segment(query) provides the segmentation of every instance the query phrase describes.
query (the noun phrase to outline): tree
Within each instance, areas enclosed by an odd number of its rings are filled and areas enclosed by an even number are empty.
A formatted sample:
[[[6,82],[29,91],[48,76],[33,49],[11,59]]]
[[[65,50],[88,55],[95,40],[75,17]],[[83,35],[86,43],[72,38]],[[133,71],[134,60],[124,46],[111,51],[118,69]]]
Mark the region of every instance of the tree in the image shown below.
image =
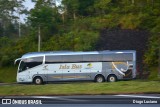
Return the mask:
[[[0,28],[2,28],[1,33],[0,31],[0,36],[6,36],[6,35],[8,36],[14,34],[14,32],[12,32],[13,27],[15,29],[14,25],[15,26],[16,25],[18,18],[18,17],[14,14],[18,12],[18,14],[22,14],[25,9],[22,4],[24,1],[25,0],[19,0],[21,1],[15,0],[0,0]],[[10,30],[9,33],[7,33],[8,29],[9,31],[11,27],[12,26],[11,32]]]
[[[59,20],[58,15],[59,17],[58,10],[55,5],[55,1],[51,0],[33,0],[34,3],[35,1],[35,8],[30,11],[30,14],[29,18],[28,18],[31,24],[32,27],[33,25],[33,30],[38,29],[39,45],[40,45],[41,40],[41,36],[42,34],[42,39],[45,40],[46,40],[52,35],[56,32],[57,32],[56,25]],[[40,47],[39,50],[40,52]]]
[[[109,5],[108,4],[112,1],[110,0],[98,0],[94,3],[94,7],[96,11],[98,14],[102,14],[102,15],[106,13],[106,11],[110,10],[109,9]]]
[[[70,17],[70,13],[71,14],[74,20],[75,20],[77,16],[76,15],[78,14],[79,2],[78,0],[63,0],[62,3],[63,4],[65,9],[66,9],[66,11]]]
[[[94,2],[97,0],[62,0],[62,5],[63,3],[65,10],[66,8],[67,15],[75,20],[77,17],[78,16],[90,16],[91,13],[92,15]]]

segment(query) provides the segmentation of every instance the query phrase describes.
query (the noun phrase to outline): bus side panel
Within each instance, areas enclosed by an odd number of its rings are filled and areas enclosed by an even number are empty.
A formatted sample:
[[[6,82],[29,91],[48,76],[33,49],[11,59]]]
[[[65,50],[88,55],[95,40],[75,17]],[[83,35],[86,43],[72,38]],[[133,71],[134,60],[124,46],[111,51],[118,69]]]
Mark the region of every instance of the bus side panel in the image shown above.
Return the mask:
[[[37,66],[26,70],[17,74],[17,82],[33,82],[33,78],[36,76],[38,76],[43,77],[41,78],[45,81],[46,80],[45,76],[45,72],[41,69],[43,69],[43,64],[38,66]]]
[[[102,71],[103,71],[105,75],[105,79],[107,80],[107,77],[111,74],[113,74],[117,76],[117,79],[122,79],[123,77],[123,75],[119,74],[114,68],[112,64],[112,62],[102,62]]]
[[[94,80],[97,75],[100,74],[104,76],[106,75],[102,72],[102,62],[91,62],[93,63],[89,63],[91,64],[90,73],[90,80]]]
[[[129,67],[127,71],[123,73],[125,73],[125,76],[122,78],[125,79],[132,79],[134,74],[134,62],[132,61],[127,62],[129,63]]]
[[[133,75],[134,70],[135,72],[134,66],[134,62],[133,61],[129,61],[128,63],[130,67],[128,69],[126,72],[122,72],[126,75],[124,76],[117,71],[112,64],[112,62],[103,62],[102,65],[102,71],[107,73],[106,74],[105,76],[107,80],[108,75],[113,74],[117,76],[117,79],[132,79]],[[119,64],[122,62],[118,62]]]
[[[61,81],[63,79],[62,74],[63,70],[61,69],[60,68],[60,64],[56,64],[52,63],[54,64],[45,64],[44,70],[46,71],[47,75],[47,81]]]
[[[96,74],[101,73],[102,69],[102,63],[98,62],[87,62],[83,63],[70,63],[65,65],[68,66],[69,69],[65,69],[62,71],[66,73],[63,74],[63,78],[66,80],[93,80]]]
[[[47,80],[45,71],[43,69],[44,64],[37,66],[33,68],[29,69],[30,73],[30,81],[34,82],[33,81],[33,78],[37,76],[39,76],[44,80],[42,81],[46,81]]]
[[[77,80],[94,80],[95,76],[100,73],[101,73],[102,69],[102,63],[100,62],[86,62],[84,63],[67,63],[64,65],[63,65],[65,69],[63,69],[63,80],[72,80],[70,81]]]
[[[77,70],[76,70],[75,74],[76,76],[76,80],[91,80],[90,74],[91,70],[90,70],[92,65],[90,64],[92,63],[88,63],[84,62],[85,63],[79,63],[80,66],[81,64],[81,69]]]
[[[60,64],[60,67],[58,67],[64,71],[62,73],[63,81],[74,81],[76,79],[75,72],[80,69],[80,65],[77,63],[64,63]]]

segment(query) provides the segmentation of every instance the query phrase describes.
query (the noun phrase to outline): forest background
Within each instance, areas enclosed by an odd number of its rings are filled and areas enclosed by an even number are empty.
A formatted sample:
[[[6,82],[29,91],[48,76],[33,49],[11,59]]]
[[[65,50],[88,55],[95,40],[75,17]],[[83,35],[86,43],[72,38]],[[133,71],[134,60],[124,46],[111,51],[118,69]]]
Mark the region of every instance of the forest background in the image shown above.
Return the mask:
[[[158,78],[158,71],[160,48],[160,0],[32,0],[35,4],[34,8],[28,11],[23,4],[24,0],[0,0],[0,66],[1,72],[5,72],[6,68],[12,68],[15,59],[20,57],[24,54],[28,52],[34,52],[38,51],[38,35],[41,34],[41,47],[40,51],[57,51],[61,50],[82,51],[88,51],[111,50],[137,50],[137,68],[139,73],[139,78],[143,78],[145,74],[150,74],[150,78],[153,79]],[[26,14],[27,18],[26,18],[25,22],[19,22],[19,18],[16,14],[23,15],[21,14]],[[60,5],[56,5],[57,1]]]

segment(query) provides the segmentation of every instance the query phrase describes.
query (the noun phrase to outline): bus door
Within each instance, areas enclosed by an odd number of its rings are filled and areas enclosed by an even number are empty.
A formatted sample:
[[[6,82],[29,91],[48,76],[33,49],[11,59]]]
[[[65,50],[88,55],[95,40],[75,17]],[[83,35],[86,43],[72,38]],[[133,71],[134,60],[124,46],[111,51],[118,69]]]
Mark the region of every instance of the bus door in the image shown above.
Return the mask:
[[[43,56],[39,56],[37,57],[32,57],[24,59],[21,61],[20,69],[18,70],[23,71],[24,71],[23,74],[23,75],[27,76],[25,77],[27,82],[31,82],[33,77],[33,76],[38,74],[43,75],[44,73],[42,70],[43,60]]]
[[[26,62],[28,60],[25,59],[23,60],[21,60],[18,71],[17,76],[17,81],[20,82],[31,82],[32,80],[30,74],[29,66],[28,68]]]

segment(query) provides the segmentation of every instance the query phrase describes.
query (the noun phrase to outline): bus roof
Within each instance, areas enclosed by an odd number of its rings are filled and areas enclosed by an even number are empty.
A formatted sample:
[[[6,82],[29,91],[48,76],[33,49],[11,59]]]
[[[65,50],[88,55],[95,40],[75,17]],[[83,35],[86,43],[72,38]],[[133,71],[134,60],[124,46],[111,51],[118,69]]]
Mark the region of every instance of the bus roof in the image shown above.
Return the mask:
[[[24,54],[21,58],[22,59],[26,58],[39,56],[50,55],[79,55],[94,54],[111,54],[126,53],[136,53],[136,51],[134,50],[115,50],[113,51],[106,50],[102,51],[77,51],[79,52],[71,51],[53,51],[39,52],[32,52]]]

